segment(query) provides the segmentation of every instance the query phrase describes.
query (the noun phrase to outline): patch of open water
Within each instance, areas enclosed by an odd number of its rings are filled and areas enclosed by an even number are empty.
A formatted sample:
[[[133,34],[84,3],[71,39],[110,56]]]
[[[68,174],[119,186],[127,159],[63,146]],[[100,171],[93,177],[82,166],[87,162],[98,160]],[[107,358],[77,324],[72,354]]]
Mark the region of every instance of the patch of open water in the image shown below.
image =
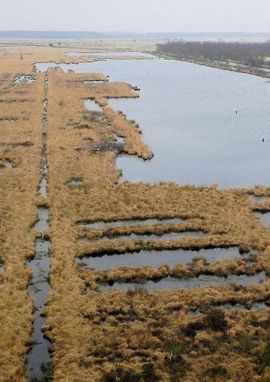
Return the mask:
[[[104,270],[109,270],[121,267],[144,267],[148,266],[155,267],[159,267],[165,265],[169,266],[170,269],[178,264],[189,264],[196,258],[203,258],[209,263],[210,263],[220,260],[227,260],[243,258],[239,251],[238,247],[233,247],[229,248],[216,248],[196,250],[187,250],[183,249],[171,250],[157,250],[155,251],[143,250],[136,252],[117,253],[99,254],[98,253],[76,259],[76,265],[94,269],[99,271]]]
[[[48,279],[50,268],[50,260],[49,256],[50,246],[50,241],[43,239],[36,239],[36,253],[34,258],[28,262],[28,265],[32,271],[32,276],[31,283],[29,286],[29,290],[33,303],[34,308],[32,338],[33,345],[27,357],[27,374],[30,379],[33,375],[36,378],[44,377],[43,366],[45,367],[49,360],[50,356],[49,349],[50,343],[43,335],[42,328],[44,325],[45,319],[42,314],[42,310],[46,302],[47,296],[51,288]]]
[[[33,228],[35,232],[44,232],[48,230],[49,228],[49,209],[46,207],[38,207],[37,211],[38,215],[38,219]]]
[[[89,242],[94,241],[105,242],[110,241],[115,239],[120,240],[140,240],[144,242],[146,242],[156,240],[156,241],[163,240],[163,241],[176,239],[182,237],[193,237],[198,238],[203,237],[207,235],[205,232],[201,231],[183,231],[181,232],[170,232],[163,234],[157,235],[159,234],[139,234],[133,233],[127,234],[123,234],[105,235],[99,238],[95,239],[90,239],[82,237],[80,240],[82,242]]]
[[[270,211],[268,212],[259,212],[255,213],[255,215],[261,222],[261,223],[265,228],[270,229]]]
[[[28,75],[23,75],[16,77],[14,81],[15,84],[30,84],[34,82],[35,80],[36,79],[32,76]]]
[[[136,225],[144,226],[148,226],[160,224],[176,224],[183,223],[184,220],[181,218],[163,218],[165,219],[159,218],[143,218],[139,219],[127,219],[111,221],[93,221],[95,222],[87,221],[82,221],[77,223],[78,226],[84,228],[94,229],[103,228],[116,228],[122,226],[138,226]]]
[[[89,99],[84,102],[84,104],[85,106],[88,111],[96,112],[100,112],[101,114],[102,110],[102,109],[99,104],[94,101],[94,100]]]
[[[147,162],[131,156],[121,156],[117,161],[118,167],[122,169],[124,180],[155,183],[166,181],[188,184],[206,185],[217,183],[223,187],[236,187],[260,185],[269,185],[270,116],[269,111],[270,87],[263,78],[206,67],[172,60],[148,59],[139,61],[133,60],[111,60],[73,65],[60,65],[65,71],[71,69],[78,73],[99,72],[110,76],[113,81],[127,82],[141,89],[140,98],[132,99],[110,99],[110,105],[126,114],[128,118],[138,122],[143,132],[143,138],[154,153],[154,158]],[[45,71],[50,64],[37,64],[38,70]]]
[[[253,203],[257,203],[260,204],[265,202],[269,200],[269,197],[265,196],[260,196],[252,195],[251,194],[250,199]]]
[[[208,275],[200,275],[199,277],[176,279],[178,278],[168,277],[158,281],[153,281],[149,280],[144,283],[121,283],[117,282],[112,285],[104,284],[99,286],[100,291],[105,292],[109,292],[115,290],[124,292],[133,291],[144,289],[150,291],[166,290],[189,289],[197,288],[214,287],[220,287],[225,286],[229,284],[235,284],[243,286],[248,286],[252,284],[263,282],[267,279],[265,272],[262,272],[255,275],[250,276],[244,275],[230,275],[227,277],[223,277]]]

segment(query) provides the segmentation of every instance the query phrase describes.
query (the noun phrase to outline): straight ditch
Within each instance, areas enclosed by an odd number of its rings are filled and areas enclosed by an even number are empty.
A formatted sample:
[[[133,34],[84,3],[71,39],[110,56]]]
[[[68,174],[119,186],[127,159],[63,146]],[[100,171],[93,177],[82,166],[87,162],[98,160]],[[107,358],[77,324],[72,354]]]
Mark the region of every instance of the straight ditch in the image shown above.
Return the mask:
[[[183,223],[184,219],[176,217],[172,218],[148,218],[127,219],[111,221],[81,221],[77,222],[77,226],[83,228],[95,229],[100,228],[117,228],[121,226],[135,226],[139,225],[142,226],[146,226],[162,224],[176,224]]]
[[[114,290],[124,292],[142,290],[152,291],[169,290],[191,289],[211,287],[223,287],[232,284],[243,286],[248,286],[252,284],[259,283],[265,281],[267,277],[265,273],[266,272],[262,272],[254,275],[230,275],[227,277],[221,277],[213,275],[200,275],[199,277],[187,278],[177,279],[179,278],[168,277],[158,281],[147,280],[146,282],[140,283],[130,282],[132,283],[122,282],[116,282],[112,285],[104,284],[99,284],[99,290],[102,292],[110,292]]]
[[[27,357],[27,369],[26,374],[29,381],[47,380],[50,359],[51,343],[46,337],[43,332],[43,327],[45,322],[45,318],[43,314],[43,309],[46,304],[48,294],[51,288],[49,280],[50,268],[50,240],[44,237],[44,233],[49,231],[49,208],[45,205],[37,206],[37,219],[33,227],[33,231],[37,234],[38,237],[35,242],[35,256],[27,263],[32,272],[32,277],[29,286],[29,293],[32,299],[33,305],[33,317],[32,336],[31,343],[32,345]],[[48,75],[46,72],[44,83],[45,100],[43,106],[43,112],[41,130],[41,148],[40,171],[41,179],[38,188],[38,195],[46,199],[48,195],[47,175],[48,171],[47,149],[48,105],[47,95],[48,91]]]
[[[138,234],[132,233],[124,235],[120,234],[109,235],[105,235],[101,237],[96,239],[91,239],[86,237],[82,237],[78,240],[81,242],[93,242],[91,241],[105,242],[117,239],[118,240],[141,240],[144,242],[146,242],[154,240],[159,241],[159,240],[163,241],[176,239],[182,237],[192,237],[199,238],[204,237],[208,234],[202,231],[188,231],[176,232],[172,231],[164,234]]]
[[[219,260],[229,260],[243,258],[243,256],[240,252],[238,247],[232,247],[230,248],[218,248],[202,249],[197,251],[181,249],[173,250],[162,250],[152,251],[142,250],[138,252],[128,252],[121,254],[107,253],[109,254],[94,254],[76,259],[76,265],[100,271],[109,270],[121,267],[146,267],[144,266],[158,267],[166,265],[171,268],[179,264],[185,265],[193,262],[197,258],[205,259],[209,264]]]

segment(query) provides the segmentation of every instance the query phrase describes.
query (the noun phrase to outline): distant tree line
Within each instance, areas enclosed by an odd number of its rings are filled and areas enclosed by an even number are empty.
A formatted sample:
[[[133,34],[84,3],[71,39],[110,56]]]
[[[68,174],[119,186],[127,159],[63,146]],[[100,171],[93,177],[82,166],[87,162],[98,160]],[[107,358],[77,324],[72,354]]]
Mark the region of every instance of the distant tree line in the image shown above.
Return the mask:
[[[165,44],[157,44],[157,51],[162,54],[169,55],[181,58],[195,58],[229,62],[231,61],[251,66],[261,67],[267,65],[265,58],[270,56],[270,41],[259,43],[249,43],[227,42],[190,42],[179,41],[175,42],[169,42]]]

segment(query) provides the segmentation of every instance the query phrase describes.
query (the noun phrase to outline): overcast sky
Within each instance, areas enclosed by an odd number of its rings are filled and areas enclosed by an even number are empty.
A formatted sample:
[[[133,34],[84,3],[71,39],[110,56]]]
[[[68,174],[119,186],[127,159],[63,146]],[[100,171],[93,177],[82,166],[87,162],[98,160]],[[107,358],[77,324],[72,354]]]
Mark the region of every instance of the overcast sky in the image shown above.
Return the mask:
[[[270,32],[270,0],[42,0],[0,0],[0,30],[58,30],[81,31],[121,31],[146,32]]]

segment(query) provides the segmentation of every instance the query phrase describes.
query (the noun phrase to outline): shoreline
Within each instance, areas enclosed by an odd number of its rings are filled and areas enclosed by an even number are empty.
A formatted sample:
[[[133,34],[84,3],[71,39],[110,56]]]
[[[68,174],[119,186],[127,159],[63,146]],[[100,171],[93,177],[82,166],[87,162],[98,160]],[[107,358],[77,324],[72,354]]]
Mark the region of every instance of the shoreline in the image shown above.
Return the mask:
[[[269,72],[257,67],[253,67],[247,66],[245,67],[240,64],[233,62],[231,64],[221,61],[214,61],[206,59],[201,59],[189,57],[180,57],[172,55],[167,55],[156,52],[156,57],[163,58],[169,60],[173,60],[185,62],[218,69],[225,70],[233,72],[246,74],[258,76],[263,78],[270,79],[270,68]]]

